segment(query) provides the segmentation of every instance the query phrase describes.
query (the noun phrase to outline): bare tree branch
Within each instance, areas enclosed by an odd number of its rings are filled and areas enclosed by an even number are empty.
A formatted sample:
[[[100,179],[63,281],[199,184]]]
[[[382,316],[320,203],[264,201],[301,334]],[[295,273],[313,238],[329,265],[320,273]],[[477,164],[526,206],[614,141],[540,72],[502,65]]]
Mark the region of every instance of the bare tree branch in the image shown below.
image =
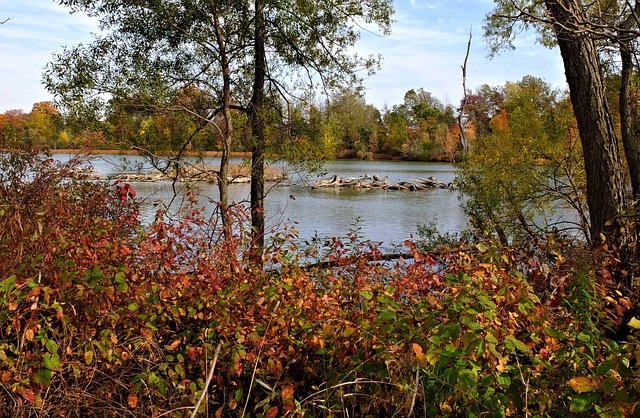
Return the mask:
[[[468,143],[465,132],[464,127],[464,115],[468,99],[466,84],[466,79],[467,63],[470,52],[472,37],[472,29],[470,26],[470,32],[467,47],[466,53],[462,67],[462,77],[463,97],[463,101],[459,112],[458,119],[460,130],[460,141],[464,154],[466,154],[468,147]]]

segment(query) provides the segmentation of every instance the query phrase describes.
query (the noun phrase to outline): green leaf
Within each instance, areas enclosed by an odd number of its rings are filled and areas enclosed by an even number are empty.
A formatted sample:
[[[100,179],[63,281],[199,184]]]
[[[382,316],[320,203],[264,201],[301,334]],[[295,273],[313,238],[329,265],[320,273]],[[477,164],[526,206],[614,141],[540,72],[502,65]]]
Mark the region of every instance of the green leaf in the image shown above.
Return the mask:
[[[596,371],[597,375],[602,376],[606,374],[613,368],[615,364],[615,360],[607,360],[597,366]]]
[[[48,339],[45,345],[46,348],[49,353],[54,354],[56,354],[58,350],[58,346],[56,342],[55,341],[50,339],[49,341]]]
[[[465,369],[459,372],[458,377],[458,382],[462,387],[466,389],[470,389],[476,386],[477,376],[472,370]]]
[[[130,311],[134,311],[138,309],[139,308],[139,304],[135,302],[133,302],[128,305],[128,310]]]
[[[505,388],[509,387],[511,383],[511,380],[509,375],[505,373],[502,373],[497,376],[497,379],[496,379],[499,385]]]
[[[43,364],[46,369],[53,370],[58,370],[60,366],[60,358],[58,355],[54,355],[47,353],[43,355]]]
[[[115,285],[115,289],[120,292],[125,293],[128,289],[128,285],[126,282],[126,276],[124,272],[117,272],[114,279]]]
[[[509,349],[514,350],[516,349],[524,353],[529,353],[529,350],[527,346],[523,343],[517,339],[512,335],[510,335],[505,338],[505,346]]]
[[[594,393],[581,393],[575,395],[572,400],[570,406],[570,412],[582,413],[587,412],[591,407],[598,399],[598,395]]]
[[[392,310],[388,309],[380,313],[380,318],[384,320],[395,320],[396,318],[396,313]]]
[[[37,375],[36,382],[44,386],[48,386],[50,384],[51,378],[51,370],[50,370],[46,368],[41,368],[43,369],[39,369]]]
[[[361,295],[364,299],[368,300],[372,299],[373,296],[372,295],[369,291],[365,290],[362,290],[360,293],[360,297]]]
[[[126,283],[116,283],[115,285],[115,289],[120,292],[123,293],[127,292],[128,288],[128,284]]]
[[[271,392],[273,392],[273,389],[266,383],[260,379],[256,378],[255,380],[258,384],[262,386],[266,389]]]
[[[242,399],[244,391],[243,388],[238,388],[235,392],[234,399],[238,402]]]

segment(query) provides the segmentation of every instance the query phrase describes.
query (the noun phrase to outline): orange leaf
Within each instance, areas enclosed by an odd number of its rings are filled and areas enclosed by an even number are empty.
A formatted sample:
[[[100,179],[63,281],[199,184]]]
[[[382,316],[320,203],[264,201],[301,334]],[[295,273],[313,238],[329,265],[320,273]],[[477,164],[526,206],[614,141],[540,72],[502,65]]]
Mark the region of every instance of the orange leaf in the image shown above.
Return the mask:
[[[129,406],[133,409],[134,409],[137,407],[138,403],[138,398],[135,394],[131,393],[127,398],[127,402]]]
[[[33,341],[34,337],[34,331],[31,329],[27,329],[25,332],[25,338],[29,341]]]
[[[423,355],[423,351],[422,347],[418,344],[417,343],[413,343],[412,346],[412,348],[417,357]]]
[[[289,384],[290,385],[286,385],[282,390],[282,397],[284,400],[288,400],[293,398],[294,394],[294,389],[293,385]]]
[[[572,388],[575,391],[579,393],[589,392],[593,391],[599,387],[598,383],[587,377],[576,377],[569,380],[568,383]]]
[[[264,416],[266,418],[274,418],[277,416],[278,412],[278,407],[276,406],[274,406],[270,408]]]
[[[423,363],[425,360],[425,355],[424,355],[422,347],[418,344],[417,343],[413,343],[412,345],[412,349],[416,356],[416,358],[419,363]]]

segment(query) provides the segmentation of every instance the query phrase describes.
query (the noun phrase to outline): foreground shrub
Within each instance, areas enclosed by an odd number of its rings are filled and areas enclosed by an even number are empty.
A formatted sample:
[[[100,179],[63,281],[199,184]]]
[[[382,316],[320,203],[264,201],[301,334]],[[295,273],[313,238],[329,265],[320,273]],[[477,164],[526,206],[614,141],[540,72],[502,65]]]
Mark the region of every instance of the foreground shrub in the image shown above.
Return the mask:
[[[489,241],[423,253],[407,241],[411,257],[387,262],[375,244],[359,239],[357,231],[301,251],[293,229],[274,230],[264,254],[266,271],[255,271],[247,261],[250,235],[242,208],[231,208],[232,227],[223,234],[221,226],[201,218],[195,204],[176,222],[159,213],[154,223],[143,229],[138,226],[130,187],[67,179],[67,167],[29,156],[10,156],[29,163],[5,166],[3,184],[0,219],[3,258],[0,264],[0,412],[6,416],[190,416],[196,405],[210,416],[551,416],[568,415],[633,416],[639,393],[636,360],[640,348],[634,330],[624,342],[611,339],[632,303],[609,279],[609,257],[600,258],[558,237],[538,237],[536,242],[508,249]]]

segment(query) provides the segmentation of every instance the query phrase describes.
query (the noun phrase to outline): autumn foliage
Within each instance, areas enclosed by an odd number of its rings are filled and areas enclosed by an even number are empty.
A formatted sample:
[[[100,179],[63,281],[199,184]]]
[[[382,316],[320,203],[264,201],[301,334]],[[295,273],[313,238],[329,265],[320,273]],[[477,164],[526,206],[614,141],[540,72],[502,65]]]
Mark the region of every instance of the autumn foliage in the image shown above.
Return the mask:
[[[11,154],[0,171],[0,413],[4,416],[189,416],[205,391],[200,410],[216,417],[257,416],[554,416],[567,415],[634,416],[640,392],[636,357],[640,357],[636,326],[630,315],[636,301],[618,288],[613,278],[616,256],[607,250],[594,254],[562,237],[550,235],[508,249],[492,241],[466,242],[428,254],[415,243],[406,242],[413,258],[385,261],[376,245],[358,238],[357,230],[302,251],[292,228],[272,232],[265,254],[265,271],[254,271],[247,261],[250,235],[242,208],[232,208],[233,227],[225,237],[217,223],[199,217],[196,200],[176,221],[159,212],[153,224],[144,227],[138,223],[135,193],[131,186],[81,180],[72,168],[32,154]],[[621,336],[619,327],[631,324],[630,331]]]

